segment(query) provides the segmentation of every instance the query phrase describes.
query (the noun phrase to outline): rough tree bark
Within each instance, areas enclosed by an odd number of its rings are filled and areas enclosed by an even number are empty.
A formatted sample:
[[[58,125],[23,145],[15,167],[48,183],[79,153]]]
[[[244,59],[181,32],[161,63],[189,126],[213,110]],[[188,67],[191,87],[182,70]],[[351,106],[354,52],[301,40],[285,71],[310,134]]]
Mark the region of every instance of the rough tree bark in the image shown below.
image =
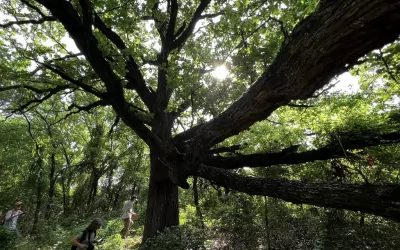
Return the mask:
[[[220,169],[216,169],[208,166],[203,166],[196,169],[193,174],[213,181],[217,184],[222,186],[231,188],[241,192],[253,195],[264,195],[277,198],[297,204],[309,204],[318,206],[354,210],[374,214],[396,221],[400,221],[400,186],[396,184],[375,185],[371,184],[348,184],[339,182],[327,183],[311,183],[295,181],[291,181],[284,179],[258,178],[243,176]]]
[[[150,184],[148,194],[148,201],[145,227],[143,237],[145,239],[152,237],[158,232],[156,231],[168,227],[179,225],[178,194],[178,186],[170,181],[168,177],[167,169],[159,160],[157,155],[151,154],[150,159],[151,163]]]

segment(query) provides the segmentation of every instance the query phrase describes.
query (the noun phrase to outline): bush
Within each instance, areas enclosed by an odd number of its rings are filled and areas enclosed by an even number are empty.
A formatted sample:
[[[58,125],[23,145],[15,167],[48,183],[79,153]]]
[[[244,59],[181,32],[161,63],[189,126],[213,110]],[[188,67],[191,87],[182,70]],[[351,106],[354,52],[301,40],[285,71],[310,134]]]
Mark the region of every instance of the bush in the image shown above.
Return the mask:
[[[183,249],[202,250],[207,249],[205,244],[206,240],[206,235],[204,230],[198,228],[187,224],[180,227],[175,227],[169,228],[158,234],[157,236],[147,240],[140,248],[142,250],[176,250]]]

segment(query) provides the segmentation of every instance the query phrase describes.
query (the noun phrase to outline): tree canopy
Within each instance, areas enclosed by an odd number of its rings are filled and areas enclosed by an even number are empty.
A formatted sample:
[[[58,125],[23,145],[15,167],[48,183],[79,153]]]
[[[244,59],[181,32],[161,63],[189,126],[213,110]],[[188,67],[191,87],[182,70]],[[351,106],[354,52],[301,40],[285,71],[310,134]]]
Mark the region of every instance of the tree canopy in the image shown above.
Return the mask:
[[[88,204],[94,203],[99,178],[108,173],[109,183],[118,167],[143,157],[143,146],[134,133],[149,147],[150,175],[144,235],[145,240],[167,227],[179,225],[178,187],[189,188],[188,176],[204,178],[211,183],[244,193],[278,198],[290,202],[365,212],[400,221],[400,185],[391,179],[399,170],[390,170],[385,181],[375,181],[358,170],[359,179],[343,182],[345,165],[370,164],[374,166],[366,148],[382,145],[396,145],[399,141],[398,97],[399,67],[400,1],[394,0],[246,1],[198,0],[194,1],[46,0],[4,0],[1,5],[0,40],[0,91],[2,115],[6,118],[17,117],[16,123],[41,124],[41,133],[25,135],[36,148],[31,161],[40,166],[43,153],[38,137],[47,138],[43,143],[51,145],[48,153],[54,164],[50,171],[48,196],[50,205],[57,178],[66,170],[74,172],[73,155],[78,155],[76,165],[88,175],[90,193],[87,199]],[[329,160],[339,182],[333,182],[323,178],[312,178],[311,182],[288,175],[267,175],[261,171],[280,166],[291,166],[295,172],[303,164]],[[353,95],[328,93],[332,79],[349,70],[360,76],[361,91]],[[225,79],[213,78],[213,70],[224,66],[229,73]],[[57,157],[64,157],[68,168],[56,167]],[[259,172],[243,173],[243,167]],[[72,41],[78,50],[72,50]],[[137,155],[133,160],[128,155]]]

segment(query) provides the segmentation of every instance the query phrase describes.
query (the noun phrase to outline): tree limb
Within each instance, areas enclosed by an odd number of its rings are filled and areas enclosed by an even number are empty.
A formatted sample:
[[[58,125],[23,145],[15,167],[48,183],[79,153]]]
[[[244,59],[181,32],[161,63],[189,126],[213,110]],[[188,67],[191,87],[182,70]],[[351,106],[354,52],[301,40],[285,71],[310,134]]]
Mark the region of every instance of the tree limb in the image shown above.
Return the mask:
[[[178,1],[176,0],[171,0],[170,9],[170,17],[167,30],[166,38],[167,42],[167,46],[170,47],[173,42],[177,16],[178,12]]]
[[[43,63],[37,62],[45,68],[48,69],[54,73],[59,76],[63,79],[81,88],[85,91],[94,95],[100,98],[104,98],[105,96],[105,94],[100,92],[97,90],[88,85],[85,84],[81,81],[74,79],[68,75],[60,69],[56,68],[51,65],[46,63]]]
[[[214,18],[222,15],[226,13],[224,11],[220,11],[220,12],[212,14],[205,14],[200,16],[200,19],[210,18]]]
[[[371,0],[366,5],[364,0],[341,0],[332,2],[327,8],[320,8],[297,25],[279,52],[274,62],[248,90],[244,95],[221,114],[207,123],[199,125],[182,133],[175,137],[175,141],[180,143],[194,137],[189,148],[195,149],[199,152],[204,152],[214,145],[229,137],[237,134],[256,122],[264,119],[281,106],[286,105],[292,100],[303,100],[312,96],[314,92],[328,83],[330,79],[344,71],[347,65],[352,65],[362,56],[371,51],[397,39],[400,33],[400,14],[400,1]],[[347,29],[339,29],[340,24]]]
[[[45,63],[50,64],[57,61],[62,61],[71,58],[76,58],[84,54],[80,53],[77,53],[75,54],[70,54],[60,57],[49,60],[44,62]],[[32,71],[30,73],[32,76],[36,74],[40,69],[44,68],[43,65],[40,65]],[[38,60],[33,60],[37,63],[38,63]],[[31,57],[30,59],[32,60]]]
[[[66,119],[74,114],[77,114],[83,111],[89,112],[94,108],[100,106],[105,106],[109,105],[108,103],[103,100],[99,100],[85,106],[80,106],[73,103],[68,108],[68,110],[72,110],[74,108],[78,109],[74,111],[72,111],[67,114],[62,118],[50,124],[52,126]]]
[[[153,98],[151,93],[146,86],[146,84],[142,74],[140,71],[139,67],[136,63],[131,55],[127,55],[128,59],[126,63],[126,68],[128,71],[125,77],[128,81],[127,89],[135,89],[139,95],[150,111],[153,105],[152,98]],[[121,52],[126,55],[126,50],[128,49],[126,45],[119,35],[116,33],[103,22],[100,17],[96,13],[95,18],[95,25],[110,41],[114,43]]]
[[[0,92],[5,91],[16,89],[20,89],[22,88],[33,91],[34,92],[39,94],[44,93],[52,90],[51,89],[51,88],[42,89],[36,88],[32,86],[24,84],[22,85],[14,85],[10,86],[0,87]]]
[[[187,28],[182,33],[173,43],[172,47],[170,49],[171,51],[181,46],[186,42],[189,37],[193,32],[196,24],[201,18],[202,13],[207,7],[211,1],[212,0],[201,0],[201,1],[194,14]]]
[[[145,56],[141,56],[141,57],[143,64],[147,64],[155,66],[159,66],[161,64],[156,60],[148,60],[143,57]]]
[[[243,146],[241,145],[234,145],[232,146],[223,147],[219,147],[212,149],[211,148],[208,152],[207,150],[207,154],[216,154],[228,152],[233,153],[238,150],[243,149]],[[220,165],[218,164],[209,164],[205,162],[203,162],[204,164],[209,165]],[[209,158],[213,158],[215,157],[211,157]],[[223,158],[225,158],[224,156]]]
[[[384,56],[381,49],[380,48],[379,53],[380,57],[389,75],[392,79],[395,82],[400,85],[400,83],[396,78],[390,69],[388,64],[384,57]]]
[[[13,25],[17,25],[32,24],[41,24],[47,21],[56,21],[57,19],[56,17],[52,16],[46,16],[42,18],[37,20],[27,20],[13,21],[2,24],[0,24],[1,29],[2,28],[5,28],[9,27]]]
[[[213,166],[224,169],[235,169],[243,167],[266,167],[285,164],[298,164],[320,160],[325,160],[337,158],[346,158],[348,154],[347,150],[362,149],[367,147],[400,143],[400,132],[392,132],[394,133],[383,134],[379,135],[379,134],[366,135],[365,137],[357,137],[349,135],[351,137],[342,139],[339,144],[335,141],[321,148],[302,152],[295,152],[284,149],[280,152],[243,155],[230,157],[214,156],[204,156],[201,161],[206,165]]]
[[[161,140],[151,132],[135,114],[129,110],[129,106],[125,98],[121,80],[113,70],[108,62],[103,56],[102,52],[98,47],[98,40],[92,35],[94,34],[84,32],[84,28],[80,17],[71,2],[60,0],[36,0],[49,10],[53,15],[57,17],[74,41],[77,46],[84,55],[94,70],[106,86],[107,92],[105,97],[113,97],[108,99],[116,113],[125,123],[137,133],[139,137],[145,141],[148,145],[156,151],[163,151]]]
[[[288,34],[288,33],[284,27],[284,25],[282,21],[274,17],[270,16],[269,17],[267,21],[271,21],[270,20],[277,22],[279,24],[282,34],[283,32],[284,38],[285,39],[287,39],[289,35]]]
[[[93,15],[93,9],[92,4],[90,0],[79,0],[80,8],[81,6],[82,16],[82,20],[84,29],[87,34],[91,34],[92,33]]]
[[[80,106],[74,103],[71,104],[68,108],[69,111],[75,108],[76,109],[79,111],[77,112],[84,111],[88,112],[95,107],[101,106],[105,106],[110,104],[103,100],[99,100],[85,106]]]
[[[39,98],[35,98],[26,102],[26,103],[20,106],[11,113],[15,113],[19,112],[24,113],[29,106],[33,104],[37,104],[30,108],[30,109],[37,106],[47,100],[51,97],[57,93],[61,91],[69,88],[71,86],[65,85],[60,85],[56,87],[51,89],[48,89],[48,93],[43,97],[38,99]]]
[[[34,10],[38,13],[44,18],[47,17],[40,9],[40,8],[32,4],[25,0],[20,0],[20,2],[21,2],[25,5]]]
[[[108,137],[110,137],[115,128],[119,123],[120,121],[120,119],[117,115],[115,119],[115,120],[112,125],[108,133],[107,134]]]
[[[296,181],[291,181],[284,179],[258,178],[243,176],[228,171],[207,166],[201,165],[191,171],[191,175],[201,177],[211,181],[218,185],[252,195],[260,195],[272,197],[297,204],[306,204],[318,206],[359,211],[376,215],[400,222],[400,185],[396,184],[383,184],[379,185],[373,184],[364,184],[330,183],[311,183]]]

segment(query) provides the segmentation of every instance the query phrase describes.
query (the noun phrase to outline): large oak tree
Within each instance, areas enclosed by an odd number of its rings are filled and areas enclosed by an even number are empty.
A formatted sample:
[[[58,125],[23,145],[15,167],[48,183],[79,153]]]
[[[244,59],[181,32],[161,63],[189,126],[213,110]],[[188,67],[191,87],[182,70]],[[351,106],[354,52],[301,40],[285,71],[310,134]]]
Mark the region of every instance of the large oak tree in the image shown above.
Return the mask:
[[[110,106],[117,116],[149,146],[151,154],[151,171],[144,239],[149,238],[166,227],[178,225],[178,187],[188,188],[187,176],[198,176],[225,187],[250,194],[265,195],[282,199],[286,201],[367,212],[400,221],[400,185],[380,184],[309,183],[279,179],[264,179],[238,175],[228,170],[244,167],[261,167],[284,164],[293,164],[344,157],[343,151],[383,144],[399,143],[400,133],[373,134],[371,138],[348,138],[338,143],[331,143],[318,149],[302,152],[287,150],[281,152],[224,157],[217,154],[233,148],[218,148],[218,144],[268,117],[281,106],[290,105],[292,101],[309,99],[332,79],[360,62],[359,58],[399,38],[400,30],[400,0],[321,0],[318,4],[314,1],[256,1],[252,2],[208,0],[187,1],[169,0],[164,1],[72,0],[21,0],[2,2],[2,11],[16,20],[6,20],[1,23],[1,90],[4,108],[11,114],[23,113],[57,95],[62,95],[68,115],[102,106]],[[248,68],[230,80],[229,87],[223,91],[236,101],[218,100],[217,95],[210,99],[214,103],[206,103],[199,97],[201,92],[213,92],[214,85],[208,73],[217,63],[227,61],[236,66]],[[72,53],[62,41],[66,35],[73,39],[80,53]],[[175,124],[181,124],[185,131],[178,133]]]

